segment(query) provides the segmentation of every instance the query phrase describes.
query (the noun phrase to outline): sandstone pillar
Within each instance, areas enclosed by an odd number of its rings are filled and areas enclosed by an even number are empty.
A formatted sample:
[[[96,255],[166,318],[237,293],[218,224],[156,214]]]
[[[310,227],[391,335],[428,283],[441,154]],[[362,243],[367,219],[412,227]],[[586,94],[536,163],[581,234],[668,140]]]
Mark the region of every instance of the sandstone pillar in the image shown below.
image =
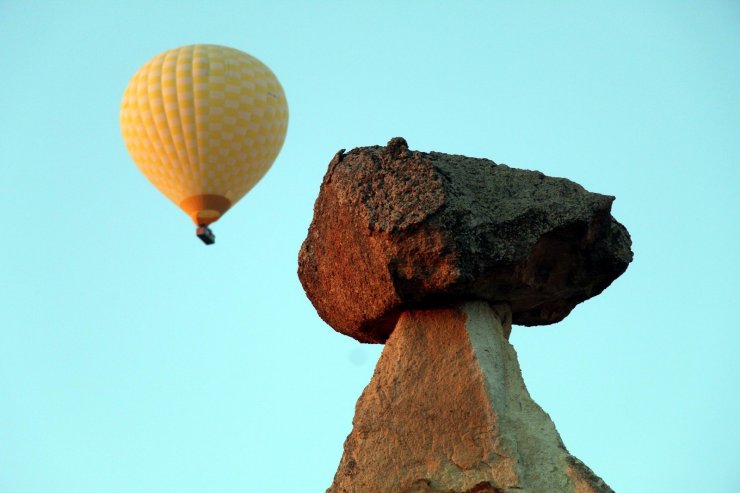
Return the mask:
[[[456,307],[406,311],[402,314],[394,331],[387,342],[372,379],[357,403],[352,432],[346,440],[344,454],[329,493],[498,492],[558,492],[599,493],[613,491],[582,463],[567,452],[549,416],[531,399],[523,382],[515,351],[507,339],[511,326],[509,308],[499,304],[494,311],[486,302],[468,302]]]

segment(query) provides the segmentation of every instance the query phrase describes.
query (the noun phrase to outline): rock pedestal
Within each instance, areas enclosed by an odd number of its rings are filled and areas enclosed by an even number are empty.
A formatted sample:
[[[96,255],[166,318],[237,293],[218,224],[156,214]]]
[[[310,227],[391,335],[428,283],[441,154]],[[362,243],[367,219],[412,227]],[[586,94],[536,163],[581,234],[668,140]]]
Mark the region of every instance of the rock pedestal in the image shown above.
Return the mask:
[[[392,138],[387,145],[339,151],[331,161],[314,208],[314,217],[299,254],[298,276],[317,312],[334,330],[366,343],[387,343],[373,378],[358,401],[353,428],[329,493],[471,493],[514,492],[547,493],[597,493],[613,491],[566,450],[549,416],[531,399],[523,383],[515,353],[507,339],[512,325],[551,325],[565,318],[578,304],[603,292],[632,262],[631,239],[627,229],[610,214],[613,197],[587,191],[575,182],[472,157],[410,150],[404,138]]]
[[[613,491],[587,467],[566,450],[551,419],[530,397],[523,382],[515,351],[507,340],[511,327],[511,313],[507,305],[491,306],[482,300],[444,308],[404,311],[387,342],[372,379],[358,401],[352,431],[345,443],[343,457],[328,493],[467,493],[520,492],[543,493],[556,492],[597,493]]]

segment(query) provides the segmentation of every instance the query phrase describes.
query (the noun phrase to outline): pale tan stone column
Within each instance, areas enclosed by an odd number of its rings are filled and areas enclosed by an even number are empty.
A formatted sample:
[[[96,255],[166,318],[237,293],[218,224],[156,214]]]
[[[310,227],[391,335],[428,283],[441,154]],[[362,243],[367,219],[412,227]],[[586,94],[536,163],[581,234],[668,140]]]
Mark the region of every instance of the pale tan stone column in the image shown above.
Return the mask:
[[[511,327],[511,314],[505,304],[491,308],[487,302],[478,301],[447,308],[407,311],[402,314],[379,359],[373,378],[358,400],[352,431],[345,443],[345,451],[329,493],[418,493],[569,492],[584,493],[613,491],[566,450],[551,419],[531,398],[523,382],[515,350],[507,340]]]

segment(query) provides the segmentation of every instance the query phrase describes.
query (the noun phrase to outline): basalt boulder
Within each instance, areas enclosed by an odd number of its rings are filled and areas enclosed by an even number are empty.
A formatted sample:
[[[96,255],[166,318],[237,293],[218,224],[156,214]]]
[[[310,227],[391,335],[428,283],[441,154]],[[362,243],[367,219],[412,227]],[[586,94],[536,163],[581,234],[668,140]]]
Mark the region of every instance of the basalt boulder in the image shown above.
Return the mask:
[[[576,305],[600,293],[625,271],[632,259],[631,240],[626,229],[610,215],[614,197],[590,192],[570,180],[546,176],[539,172],[509,167],[486,159],[440,153],[411,151],[403,138],[394,138],[385,146],[373,146],[338,152],[330,163],[315,204],[313,220],[299,254],[299,279],[321,318],[333,328],[362,342],[385,343],[402,311],[472,300],[509,304],[514,325],[549,325],[565,318]]]

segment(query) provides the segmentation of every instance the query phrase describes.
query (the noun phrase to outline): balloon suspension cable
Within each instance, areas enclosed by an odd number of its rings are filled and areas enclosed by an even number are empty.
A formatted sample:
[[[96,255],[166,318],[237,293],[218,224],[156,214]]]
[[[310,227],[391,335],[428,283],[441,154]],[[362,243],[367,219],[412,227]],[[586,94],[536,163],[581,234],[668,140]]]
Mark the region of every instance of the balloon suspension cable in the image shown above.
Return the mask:
[[[196,233],[197,237],[201,239],[206,245],[210,245],[215,243],[215,235],[208,226],[204,225],[197,226]]]

